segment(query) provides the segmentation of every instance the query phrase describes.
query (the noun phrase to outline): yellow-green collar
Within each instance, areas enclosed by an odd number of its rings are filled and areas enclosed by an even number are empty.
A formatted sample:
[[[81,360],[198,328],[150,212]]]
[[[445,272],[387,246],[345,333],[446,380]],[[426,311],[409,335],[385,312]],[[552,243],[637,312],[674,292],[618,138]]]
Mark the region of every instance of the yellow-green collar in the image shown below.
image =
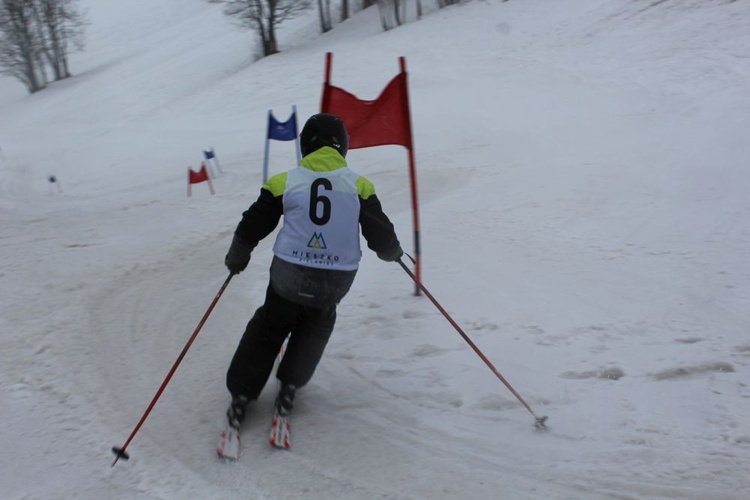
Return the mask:
[[[301,160],[300,165],[313,171],[320,172],[325,172],[334,171],[347,166],[346,160],[340,154],[337,150],[329,146],[325,146],[307,155]]]

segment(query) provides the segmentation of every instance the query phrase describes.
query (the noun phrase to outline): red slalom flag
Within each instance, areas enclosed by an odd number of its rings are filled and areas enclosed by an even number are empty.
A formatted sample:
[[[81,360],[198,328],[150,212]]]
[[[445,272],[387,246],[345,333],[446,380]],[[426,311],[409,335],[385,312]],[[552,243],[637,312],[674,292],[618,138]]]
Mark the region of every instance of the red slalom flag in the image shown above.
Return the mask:
[[[401,145],[407,148],[408,153],[414,233],[415,275],[418,283],[421,279],[421,258],[416,166],[411,127],[411,117],[408,94],[408,84],[405,57],[399,57],[400,73],[388,83],[376,100],[368,101],[359,99],[351,93],[330,84],[332,64],[332,52],[327,52],[326,57],[325,77],[321,105],[321,112],[337,115],[343,120],[349,134],[349,149],[364,148],[383,145]],[[415,289],[415,295],[420,295],[420,289],[418,285]]]
[[[205,162],[203,162],[199,171],[197,172],[193,171],[189,166],[188,169],[188,196],[192,195],[191,185],[200,183],[204,181],[208,183],[210,192],[213,196],[214,190],[211,181],[206,168]]]
[[[191,169],[189,169],[189,184],[195,184],[206,181],[208,180],[208,176],[205,164],[202,164],[201,169],[197,172],[195,172]]]
[[[375,101],[360,100],[352,94],[338,87],[325,83],[321,111],[339,116],[343,121],[349,133],[349,149],[363,148],[384,145],[401,145],[411,150],[412,142],[408,101],[406,73],[402,72],[391,80]]]

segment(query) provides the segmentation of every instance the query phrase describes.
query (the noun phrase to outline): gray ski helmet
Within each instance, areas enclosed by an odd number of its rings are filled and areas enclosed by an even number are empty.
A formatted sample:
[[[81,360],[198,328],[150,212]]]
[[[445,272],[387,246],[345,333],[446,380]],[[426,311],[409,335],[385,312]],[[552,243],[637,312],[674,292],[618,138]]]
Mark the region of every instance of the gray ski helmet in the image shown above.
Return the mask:
[[[307,120],[300,135],[300,145],[302,156],[306,156],[311,153],[325,146],[329,146],[335,148],[344,158],[348,152],[349,137],[343,121],[336,115],[324,113],[320,113],[312,116]]]

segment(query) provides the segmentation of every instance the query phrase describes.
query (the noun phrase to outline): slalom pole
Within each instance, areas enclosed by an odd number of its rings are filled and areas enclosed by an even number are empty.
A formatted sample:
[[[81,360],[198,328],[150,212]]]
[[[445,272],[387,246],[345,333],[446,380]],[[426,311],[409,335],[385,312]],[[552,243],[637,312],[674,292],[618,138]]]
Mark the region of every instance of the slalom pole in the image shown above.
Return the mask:
[[[137,433],[150,413],[184,357],[214,308],[235,273],[230,273],[223,284],[193,333],[175,362],[139,421],[122,447],[113,446],[112,450],[115,456],[112,467],[117,463],[119,459],[128,460],[129,456],[126,451],[126,449]]]
[[[541,417],[537,416],[530,406],[495,367],[457,323],[453,319],[408,267],[403,262],[400,258],[396,261],[412,279],[418,287],[432,302],[448,321],[496,376],[524,406],[535,419],[535,428],[542,430],[547,430],[545,423],[548,417],[546,416]],[[414,259],[405,253],[412,260]]]

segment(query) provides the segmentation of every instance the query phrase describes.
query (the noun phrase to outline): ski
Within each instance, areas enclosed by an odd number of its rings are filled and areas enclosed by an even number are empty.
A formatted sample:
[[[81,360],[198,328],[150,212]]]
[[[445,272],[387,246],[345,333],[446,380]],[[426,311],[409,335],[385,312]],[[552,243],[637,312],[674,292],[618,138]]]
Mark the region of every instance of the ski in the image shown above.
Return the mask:
[[[288,414],[281,414],[278,409],[275,409],[269,441],[271,445],[277,448],[286,449],[290,449],[290,437],[291,433],[290,428],[290,418]]]
[[[220,458],[228,460],[238,460],[240,453],[240,432],[239,428],[233,427],[227,422],[221,433],[217,449],[217,453]]]

